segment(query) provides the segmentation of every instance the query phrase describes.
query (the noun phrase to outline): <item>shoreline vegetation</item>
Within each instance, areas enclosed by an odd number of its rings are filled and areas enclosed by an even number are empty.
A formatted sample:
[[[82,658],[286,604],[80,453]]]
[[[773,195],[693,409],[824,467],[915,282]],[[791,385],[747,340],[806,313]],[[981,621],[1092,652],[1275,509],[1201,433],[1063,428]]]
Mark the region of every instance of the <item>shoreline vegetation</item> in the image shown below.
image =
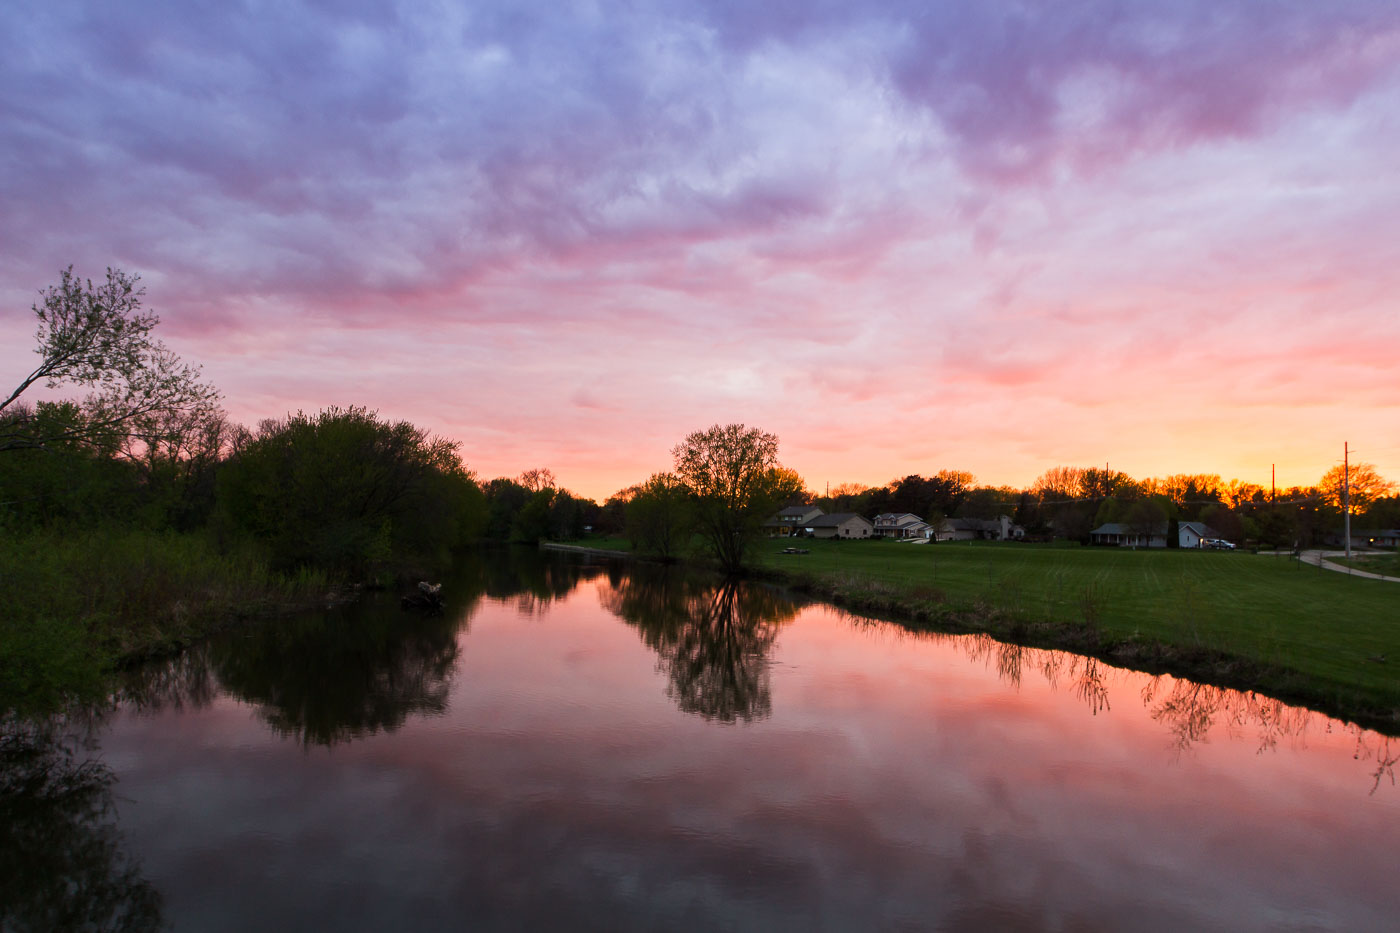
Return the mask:
[[[1297,563],[1286,556],[1186,551],[1138,551],[1015,543],[953,542],[919,546],[878,540],[853,542],[802,540],[806,554],[783,554],[790,541],[780,538],[760,543],[751,574],[851,612],[894,622],[916,631],[981,634],[1028,647],[1060,649],[1094,657],[1116,666],[1266,695],[1391,735],[1400,734],[1400,626],[1392,623],[1397,584],[1357,578]],[[551,549],[648,559],[646,552],[549,543]],[[1328,606],[1325,620],[1316,610]]]
[[[0,601],[7,609],[0,621],[0,697],[8,708],[22,712],[55,709],[72,700],[100,699],[114,673],[149,659],[176,653],[232,624],[351,601],[360,587],[333,583],[323,571],[304,569],[288,574],[273,569],[258,549],[246,543],[220,547],[209,534],[122,528],[92,528],[77,536],[44,529],[0,538]]]

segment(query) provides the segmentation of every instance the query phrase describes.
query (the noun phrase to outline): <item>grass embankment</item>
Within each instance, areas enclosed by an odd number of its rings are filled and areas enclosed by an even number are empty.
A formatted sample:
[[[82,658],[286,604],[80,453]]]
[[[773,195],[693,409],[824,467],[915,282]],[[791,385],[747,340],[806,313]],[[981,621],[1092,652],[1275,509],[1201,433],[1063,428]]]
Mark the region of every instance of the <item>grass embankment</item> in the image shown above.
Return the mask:
[[[1276,557],[1231,552],[1153,551],[964,542],[917,545],[880,541],[855,542],[801,541],[809,555],[784,555],[781,548],[795,542],[775,540],[763,543],[759,565],[795,587],[853,610],[898,618],[912,624],[958,631],[983,631],[1007,640],[1092,654],[1118,664],[1156,672],[1169,672],[1224,686],[1257,690],[1393,733],[1400,731],[1400,584],[1350,577]]]
[[[1388,552],[1390,553],[1376,553],[1356,554],[1352,557],[1337,556],[1327,558],[1330,562],[1368,572],[1388,576],[1400,577],[1400,553]]]
[[[324,598],[328,581],[315,572],[288,579],[271,571],[263,557],[250,547],[220,550],[205,535],[116,530],[96,530],[64,535],[48,532],[0,535],[0,708],[43,710],[73,697],[94,699],[106,688],[106,675],[122,662],[168,651],[195,640],[231,620],[314,604]]]

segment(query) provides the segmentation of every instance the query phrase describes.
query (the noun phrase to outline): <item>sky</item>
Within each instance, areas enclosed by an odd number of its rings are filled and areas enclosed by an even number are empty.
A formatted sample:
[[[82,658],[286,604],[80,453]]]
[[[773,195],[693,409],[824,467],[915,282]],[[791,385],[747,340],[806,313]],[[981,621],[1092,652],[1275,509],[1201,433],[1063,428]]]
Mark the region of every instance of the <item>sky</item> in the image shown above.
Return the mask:
[[[782,460],[815,488],[959,468],[990,484],[1025,485],[1053,465],[1108,466],[1141,477],[1204,471],[1261,483],[1312,484],[1351,447],[1388,477],[1400,480],[1400,12],[1394,0],[915,2],[394,3],[8,1],[0,12],[0,378],[6,392],[34,365],[32,304],[65,266],[97,280],[109,265],[140,275],[162,339],[222,390],[228,414],[242,423],[335,405],[362,405],[461,441],[464,461],[484,479],[546,466],[573,492],[599,499],[672,465],[671,449],[693,430],[738,421],[779,435]]]

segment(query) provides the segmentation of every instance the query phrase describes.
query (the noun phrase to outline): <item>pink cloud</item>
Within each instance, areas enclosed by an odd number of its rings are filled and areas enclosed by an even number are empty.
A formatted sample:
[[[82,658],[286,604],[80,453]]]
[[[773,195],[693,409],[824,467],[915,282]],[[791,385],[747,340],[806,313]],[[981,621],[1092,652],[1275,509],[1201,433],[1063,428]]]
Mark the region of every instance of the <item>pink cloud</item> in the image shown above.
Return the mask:
[[[1396,242],[1400,17],[1389,3],[1090,4],[1055,11],[1016,4],[809,4],[781,13],[722,3],[592,19],[571,9],[535,17],[478,6],[469,22],[446,23],[409,8],[375,21],[289,5],[265,24],[230,10],[82,10],[21,5],[0,45],[0,296],[0,367],[15,374],[30,361],[28,302],[70,262],[89,275],[111,263],[143,274],[167,340],[224,389],[234,416],[246,421],[329,404],[365,404],[461,438],[468,462],[489,477],[547,463],[575,490],[599,497],[669,465],[669,448],[690,429],[733,419],[779,432],[790,462],[816,483],[960,467],[993,482],[1025,483],[1054,463],[1109,459],[1139,473],[1260,471],[1278,459],[1307,483],[1330,464],[1334,438],[1394,433]],[[1375,460],[1400,479],[1400,451]]]

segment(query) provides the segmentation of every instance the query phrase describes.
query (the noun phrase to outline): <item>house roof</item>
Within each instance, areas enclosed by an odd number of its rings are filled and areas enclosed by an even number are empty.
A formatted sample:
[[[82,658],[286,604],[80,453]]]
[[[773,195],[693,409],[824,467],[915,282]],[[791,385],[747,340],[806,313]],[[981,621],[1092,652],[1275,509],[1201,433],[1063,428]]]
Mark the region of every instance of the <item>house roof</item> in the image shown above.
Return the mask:
[[[786,517],[799,518],[805,517],[814,511],[821,513],[822,510],[813,506],[790,506],[782,509],[777,513],[780,518]]]
[[[920,525],[928,525],[922,518],[912,513],[883,513],[875,516],[873,522],[878,526],[910,527]]]
[[[1108,522],[1093,530],[1090,534],[1116,534],[1137,535],[1142,533],[1142,526],[1119,522]],[[1196,521],[1179,522],[1179,528],[1187,528],[1199,537],[1206,538],[1220,537],[1219,533],[1202,522]],[[1151,531],[1152,535],[1166,535],[1169,528],[1169,523],[1164,522],[1154,524]]]
[[[1127,524],[1116,522],[1108,522],[1092,530],[1090,534],[1137,534],[1141,532],[1135,530],[1131,530]],[[1166,525],[1159,526],[1154,526],[1152,534],[1165,534]]]
[[[837,527],[852,519],[857,519],[869,523],[869,520],[856,513],[844,512],[818,516],[807,523],[807,527]]]

